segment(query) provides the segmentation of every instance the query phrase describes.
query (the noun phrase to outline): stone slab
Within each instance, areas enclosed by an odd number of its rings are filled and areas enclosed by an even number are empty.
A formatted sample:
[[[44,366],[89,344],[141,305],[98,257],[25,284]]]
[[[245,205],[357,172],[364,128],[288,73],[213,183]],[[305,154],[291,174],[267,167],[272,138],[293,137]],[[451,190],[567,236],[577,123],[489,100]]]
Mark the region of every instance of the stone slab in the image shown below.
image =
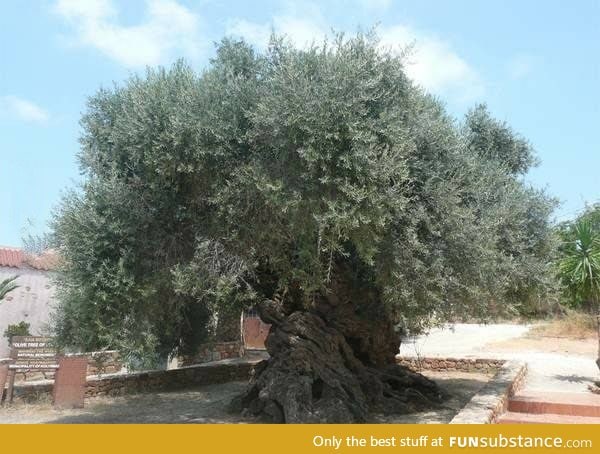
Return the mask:
[[[514,412],[536,414],[552,414],[591,417],[600,418],[600,396],[592,393],[543,392],[534,392],[528,391],[511,397],[508,407],[509,412]]]
[[[86,388],[87,356],[73,356],[71,357],[61,357],[59,360],[59,367],[56,373],[53,394],[53,401],[54,407],[58,409],[79,408],[83,408],[85,396]]]
[[[575,416],[569,415],[545,414],[529,414],[523,413],[507,412],[498,419],[497,423],[500,424],[600,424],[600,418],[596,417]]]

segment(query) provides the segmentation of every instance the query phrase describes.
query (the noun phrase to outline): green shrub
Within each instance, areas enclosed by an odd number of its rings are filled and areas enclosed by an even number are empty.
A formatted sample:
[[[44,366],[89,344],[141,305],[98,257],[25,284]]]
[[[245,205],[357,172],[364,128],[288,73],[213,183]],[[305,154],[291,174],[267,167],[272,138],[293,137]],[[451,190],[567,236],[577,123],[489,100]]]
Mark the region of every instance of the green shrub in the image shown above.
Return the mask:
[[[31,334],[29,330],[30,324],[24,321],[19,322],[21,323],[8,325],[7,329],[4,332],[3,337],[7,338],[10,344],[13,336],[26,336]]]

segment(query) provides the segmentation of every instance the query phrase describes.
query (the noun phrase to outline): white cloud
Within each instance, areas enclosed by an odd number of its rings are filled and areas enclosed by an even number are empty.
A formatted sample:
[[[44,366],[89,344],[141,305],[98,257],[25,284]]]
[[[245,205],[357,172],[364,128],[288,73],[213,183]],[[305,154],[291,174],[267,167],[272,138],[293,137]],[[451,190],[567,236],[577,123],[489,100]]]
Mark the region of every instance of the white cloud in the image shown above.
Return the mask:
[[[310,3],[302,5],[302,11],[298,10],[294,3],[288,3],[284,13],[273,16],[271,21],[263,23],[257,23],[238,18],[228,21],[226,28],[226,34],[245,38],[248,42],[260,49],[264,49],[268,44],[272,31],[279,35],[284,35],[298,47],[305,47],[315,42],[322,42],[327,35],[329,30],[318,6]]]
[[[304,47],[308,46],[314,42],[321,42],[327,35],[326,31],[317,24],[305,19],[289,16],[276,16],[271,23],[266,23],[260,24],[242,19],[235,19],[230,21],[227,25],[226,33],[231,35],[243,37],[251,44],[262,49],[266,47],[273,31],[279,35],[285,35],[291,42],[300,47]]]
[[[476,70],[454,51],[448,43],[433,35],[415,30],[407,26],[401,25],[390,27],[385,27],[379,30],[381,45],[394,51],[401,51],[409,46],[413,46],[407,58],[405,70],[408,76],[427,90],[434,93],[448,95],[460,101],[471,101],[482,96],[485,90],[484,85]]]
[[[274,28],[273,26],[267,23],[263,24],[259,24],[242,19],[234,19],[229,21],[226,27],[226,34],[244,38],[247,42],[260,49],[265,48],[268,43],[271,32]]]
[[[471,102],[481,97],[486,89],[477,72],[446,42],[429,33],[421,32],[404,25],[397,25],[389,27],[380,27],[377,31],[380,37],[382,47],[400,52],[408,46],[413,45],[410,55],[407,57],[405,70],[408,76],[428,91],[451,98],[460,102]],[[266,47],[272,31],[286,35],[295,45],[302,46],[321,41],[328,35],[326,23],[315,6],[310,12],[304,11],[302,15],[295,11],[288,11],[284,14],[275,15],[271,22],[263,23],[250,22],[244,19],[233,19],[227,25],[227,34],[244,37],[248,42],[261,49]],[[375,1],[374,3],[387,3]]]
[[[125,26],[118,23],[118,12],[112,0],[58,0],[54,10],[74,28],[73,40],[75,44],[94,48],[125,66],[134,68],[162,63],[173,54],[196,59],[203,41],[199,39],[199,17],[188,9],[173,0],[147,0],[144,20],[136,25]]]
[[[49,114],[42,108],[36,104],[28,100],[15,96],[9,96],[0,97],[0,106],[1,110],[10,115],[14,115],[25,121],[43,124],[49,120]]]
[[[55,11],[67,19],[74,21],[80,20],[94,22],[98,22],[116,15],[116,11],[114,6],[110,0],[58,0],[55,6]]]
[[[279,33],[284,33],[295,43],[299,46],[305,46],[309,45],[313,42],[318,42],[323,41],[327,34],[327,29],[320,23],[302,18],[291,16],[278,16],[274,18],[275,30]]]
[[[508,62],[507,69],[510,77],[515,80],[522,79],[526,77],[532,73],[536,64],[536,58],[530,55],[521,54],[515,56]]]

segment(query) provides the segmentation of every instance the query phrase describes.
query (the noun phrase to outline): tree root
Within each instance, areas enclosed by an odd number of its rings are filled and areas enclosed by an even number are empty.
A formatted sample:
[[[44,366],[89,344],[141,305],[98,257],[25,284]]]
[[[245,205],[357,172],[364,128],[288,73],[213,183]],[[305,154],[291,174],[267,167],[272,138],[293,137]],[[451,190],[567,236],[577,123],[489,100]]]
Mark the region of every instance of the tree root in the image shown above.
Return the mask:
[[[381,412],[385,414],[406,413],[421,409],[439,406],[443,396],[436,384],[427,378],[404,367],[394,364],[384,366],[368,364],[358,359],[350,345],[342,333],[328,324],[319,316],[310,312],[295,312],[285,317],[277,317],[265,344],[271,357],[258,365],[245,393],[232,401],[232,410],[259,417],[265,421],[276,423],[357,423],[369,421],[370,412]]]

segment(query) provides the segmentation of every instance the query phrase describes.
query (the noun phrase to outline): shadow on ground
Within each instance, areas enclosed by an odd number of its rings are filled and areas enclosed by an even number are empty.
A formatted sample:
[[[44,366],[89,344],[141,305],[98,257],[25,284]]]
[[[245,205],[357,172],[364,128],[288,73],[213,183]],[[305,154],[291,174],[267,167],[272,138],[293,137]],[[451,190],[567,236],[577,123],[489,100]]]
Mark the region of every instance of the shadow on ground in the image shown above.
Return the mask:
[[[492,375],[477,373],[455,372],[436,372],[428,371],[424,373],[430,378],[436,381],[442,390],[446,392],[449,396],[447,400],[443,402],[440,408],[433,408],[429,410],[403,415],[375,415],[372,422],[377,423],[406,424],[445,424],[450,422],[453,418],[471,399],[475,394],[483,388],[490,379]]]
[[[232,382],[223,384],[212,385],[175,391],[131,395],[112,398],[97,398],[88,400],[84,409],[55,411],[49,403],[32,405],[22,404],[0,410],[0,423],[92,424],[130,423],[153,424],[252,423],[258,421],[235,414],[231,414],[227,411],[228,403],[245,389],[247,382]],[[378,423],[448,423],[453,417],[490,378],[486,375],[456,372],[450,373],[431,373],[426,374],[436,381],[450,397],[443,403],[442,407],[405,415],[374,415],[371,422]]]
[[[572,375],[565,375],[557,374],[552,376],[554,379],[571,383],[592,383],[594,379],[588,376]]]
[[[62,417],[46,422],[62,424],[78,423],[115,423],[126,424],[130,423],[155,424],[220,423],[240,423],[253,421],[227,413],[227,406],[234,396],[244,391],[247,382],[232,382],[227,384],[206,386],[199,389],[192,389],[169,392],[139,394],[112,399],[107,402],[100,402],[106,399],[99,399],[90,405],[80,413]]]

